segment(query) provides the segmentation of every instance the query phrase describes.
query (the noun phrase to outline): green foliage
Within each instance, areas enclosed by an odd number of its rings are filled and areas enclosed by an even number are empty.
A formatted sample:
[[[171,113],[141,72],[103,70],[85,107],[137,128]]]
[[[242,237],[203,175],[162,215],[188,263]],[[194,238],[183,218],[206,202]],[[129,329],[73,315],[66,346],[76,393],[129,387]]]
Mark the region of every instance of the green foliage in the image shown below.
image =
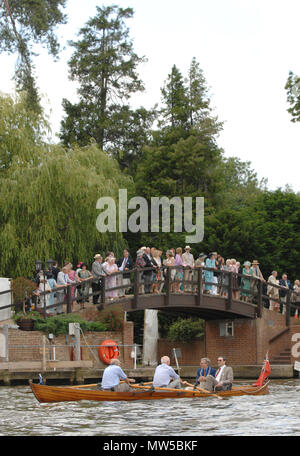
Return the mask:
[[[179,319],[173,323],[171,325],[169,329],[167,338],[174,342],[182,342],[187,343],[193,341],[197,337],[201,337],[204,333],[204,329],[203,320],[195,320],[191,318],[187,319]]]
[[[129,8],[124,9],[113,5],[105,7],[97,7],[97,13],[79,32],[80,40],[69,43],[74,47],[74,52],[69,62],[71,80],[79,82],[79,102],[73,104],[64,98],[63,105],[66,115],[61,124],[61,130],[60,137],[64,144],[68,146],[75,143],[85,147],[93,138],[101,149],[108,151],[116,157],[123,168],[129,169],[132,175],[136,165],[133,161],[140,156],[142,147],[147,140],[148,131],[153,122],[154,110],[149,111],[143,108],[132,110],[127,103],[132,94],[144,90],[144,86],[137,73],[137,66],[145,61],[144,57],[140,57],[134,52],[132,42],[129,38],[129,30],[125,22],[133,17],[133,10]]]
[[[18,312],[13,314],[12,319],[17,323],[21,320],[32,320],[37,321],[41,319],[41,317],[39,313],[35,311],[30,311],[30,312],[23,313],[25,312]]]
[[[100,321],[104,324],[108,331],[118,331],[122,329],[124,316],[123,311],[105,311],[101,314],[103,315]]]
[[[113,250],[118,256],[126,245],[120,233],[100,233],[95,224],[99,213],[95,205],[101,196],[110,196],[117,200],[119,188],[131,188],[132,184],[131,179],[122,174],[116,161],[93,144],[83,148],[75,147],[71,149],[66,149],[59,145],[52,145],[41,142],[39,135],[35,138],[33,129],[17,130],[17,123],[15,129],[11,127],[2,130],[7,133],[7,144],[11,140],[10,160],[6,160],[7,168],[0,181],[0,251],[2,252],[0,262],[0,273],[5,277],[14,277],[20,275],[31,277],[34,269],[35,259],[40,258],[55,258],[61,263],[68,259],[75,263],[79,261],[91,262],[95,253]],[[3,109],[2,113],[12,122],[12,113]],[[0,107],[3,102],[6,108],[13,105],[6,102],[6,98],[0,97]],[[23,135],[25,139],[21,152],[17,148],[17,144],[21,143]],[[23,113],[24,105],[20,104],[20,109]]]
[[[32,62],[32,57],[34,54],[31,47],[35,44],[47,46],[49,53],[56,57],[59,50],[59,45],[54,32],[55,27],[66,22],[66,16],[61,12],[60,7],[64,8],[67,0],[4,0],[0,2],[0,52],[5,52],[10,54],[14,53],[18,53],[18,60],[16,66],[15,77],[18,89],[26,93],[26,102],[29,107],[37,112],[41,111],[39,104],[40,100],[34,78],[34,66]]]
[[[289,75],[285,88],[287,92],[287,100],[290,105],[290,106],[287,111],[288,111],[291,116],[291,121],[295,123],[300,121],[300,77],[296,75],[292,72],[289,72]]]
[[[11,281],[11,289],[13,296],[15,305],[16,304],[24,301],[25,298],[31,297],[32,293],[36,288],[36,283],[35,283],[28,279],[23,277],[17,277],[17,278]]]
[[[104,323],[100,322],[89,322],[82,319],[79,315],[73,314],[65,314],[67,315],[62,315],[50,317],[43,319],[42,317],[35,319],[34,330],[43,332],[46,334],[53,334],[57,336],[61,334],[68,334],[69,328],[69,323],[79,323],[81,328],[83,332],[90,331],[95,331],[99,332],[108,330]]]

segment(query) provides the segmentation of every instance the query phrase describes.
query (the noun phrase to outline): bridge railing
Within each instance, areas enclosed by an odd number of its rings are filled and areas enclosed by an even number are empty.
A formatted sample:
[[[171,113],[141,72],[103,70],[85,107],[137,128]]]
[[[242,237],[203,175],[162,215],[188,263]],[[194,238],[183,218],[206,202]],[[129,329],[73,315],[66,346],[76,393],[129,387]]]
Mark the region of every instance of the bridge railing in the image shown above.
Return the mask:
[[[173,265],[157,268],[147,267],[115,272],[115,273],[101,277],[96,291],[89,292],[93,279],[91,278],[63,286],[56,290],[40,292],[38,296],[33,296],[34,308],[40,311],[45,318],[50,315],[51,309],[57,308],[59,304],[55,298],[53,305],[49,302],[50,295],[53,299],[59,293],[63,294],[63,310],[67,313],[71,313],[74,309],[74,301],[81,302],[90,298],[101,307],[117,299],[125,299],[127,294],[133,295],[134,307],[138,308],[138,301],[141,294],[160,293],[165,294],[165,300],[166,306],[171,305],[172,294],[196,294],[196,302],[200,307],[205,294],[226,298],[226,309],[230,311],[233,301],[244,301],[255,307],[257,316],[261,316],[263,307],[268,307],[269,302],[277,304],[286,315],[286,324],[290,325],[290,318],[299,307],[294,301],[299,297],[300,306],[300,296],[294,291],[273,283],[264,281],[256,277],[221,269],[209,268],[200,266],[193,268]],[[268,286],[278,289],[278,297],[267,295]],[[14,308],[15,304],[1,307],[1,310],[10,307]],[[0,294],[11,293],[8,289]]]

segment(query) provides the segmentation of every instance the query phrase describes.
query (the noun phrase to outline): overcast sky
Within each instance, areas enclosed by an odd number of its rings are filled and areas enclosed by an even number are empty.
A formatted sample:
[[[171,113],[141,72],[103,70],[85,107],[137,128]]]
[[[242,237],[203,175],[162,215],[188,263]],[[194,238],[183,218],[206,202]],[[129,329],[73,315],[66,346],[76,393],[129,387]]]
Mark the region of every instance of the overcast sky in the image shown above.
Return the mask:
[[[260,178],[268,178],[268,188],[272,190],[289,184],[294,191],[300,191],[299,171],[300,125],[291,123],[287,108],[285,85],[289,71],[300,74],[300,34],[299,30],[300,6],[299,0],[134,0],[105,1],[89,0],[68,0],[68,24],[57,29],[62,43],[66,45],[68,39],[76,39],[76,33],[96,11],[96,6],[116,4],[123,7],[132,7],[135,12],[134,19],[127,21],[137,54],[146,56],[149,60],[138,69],[147,90],[133,101],[135,106],[151,107],[161,99],[160,90],[174,63],[185,75],[193,57],[199,62],[210,88],[212,104],[220,121],[224,121],[224,129],[217,142],[225,151],[225,156],[235,156],[243,160],[249,160]],[[63,113],[60,103],[63,97],[76,102],[76,86],[68,80],[68,69],[67,62],[73,50],[67,47],[61,54],[59,62],[54,63],[45,51],[35,60],[40,91],[48,98],[48,108],[52,110],[50,121],[54,132],[58,132]],[[0,91],[12,94],[14,86],[11,80],[14,70],[15,57],[1,55],[0,60]]]

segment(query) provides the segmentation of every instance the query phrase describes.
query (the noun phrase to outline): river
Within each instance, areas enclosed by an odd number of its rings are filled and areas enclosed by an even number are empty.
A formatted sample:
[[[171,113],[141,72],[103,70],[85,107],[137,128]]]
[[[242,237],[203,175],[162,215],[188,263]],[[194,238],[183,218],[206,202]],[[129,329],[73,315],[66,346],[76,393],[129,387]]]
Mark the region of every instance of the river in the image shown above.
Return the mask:
[[[263,396],[249,396],[233,397],[221,400],[214,398],[166,400],[160,401],[122,402],[90,402],[86,401],[69,403],[39,404],[27,386],[0,387],[0,436],[7,436],[194,436],[300,436],[299,420],[300,408],[300,379],[272,380],[269,390],[271,394]]]

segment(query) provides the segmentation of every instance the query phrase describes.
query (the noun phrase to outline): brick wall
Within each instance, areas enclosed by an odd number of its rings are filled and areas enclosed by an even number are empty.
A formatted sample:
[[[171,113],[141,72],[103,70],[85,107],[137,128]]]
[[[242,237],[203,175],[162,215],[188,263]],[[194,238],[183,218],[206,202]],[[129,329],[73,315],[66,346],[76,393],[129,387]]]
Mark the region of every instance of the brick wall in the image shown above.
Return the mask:
[[[173,355],[173,348],[180,348],[182,357],[178,357],[179,366],[186,365],[192,365],[199,366],[200,361],[201,357],[205,357],[205,346],[204,337],[196,340],[188,344],[184,343],[176,342],[172,342],[168,340],[162,339],[158,339],[158,347],[157,356],[158,362],[160,362],[160,358],[165,355],[169,356],[171,361],[172,366],[176,366],[176,361]]]
[[[256,345],[256,324],[255,320],[243,319],[236,319],[234,322],[234,336],[220,336],[220,330],[219,325],[222,320],[207,321],[205,325],[206,355],[211,359],[212,366],[216,366],[216,358],[221,355],[226,356],[229,365],[248,365],[257,364]]]
[[[42,343],[43,333],[38,331],[23,331],[16,329],[9,329],[8,343],[9,345],[9,361],[37,361],[42,360]],[[105,366],[100,360],[98,354],[98,347],[87,347],[90,346],[99,346],[104,340],[109,339],[115,341],[120,345],[133,345],[133,322],[124,322],[124,326],[123,331],[115,332],[88,332],[81,334],[82,360],[93,360],[94,366],[100,368]],[[74,341],[70,335],[60,335],[53,338],[52,343],[46,337],[46,355],[47,359],[53,359],[53,345],[55,345],[56,360],[67,361],[71,359],[72,344]],[[133,366],[133,360],[130,355],[133,347],[120,347],[120,359],[124,366],[129,368]]]

